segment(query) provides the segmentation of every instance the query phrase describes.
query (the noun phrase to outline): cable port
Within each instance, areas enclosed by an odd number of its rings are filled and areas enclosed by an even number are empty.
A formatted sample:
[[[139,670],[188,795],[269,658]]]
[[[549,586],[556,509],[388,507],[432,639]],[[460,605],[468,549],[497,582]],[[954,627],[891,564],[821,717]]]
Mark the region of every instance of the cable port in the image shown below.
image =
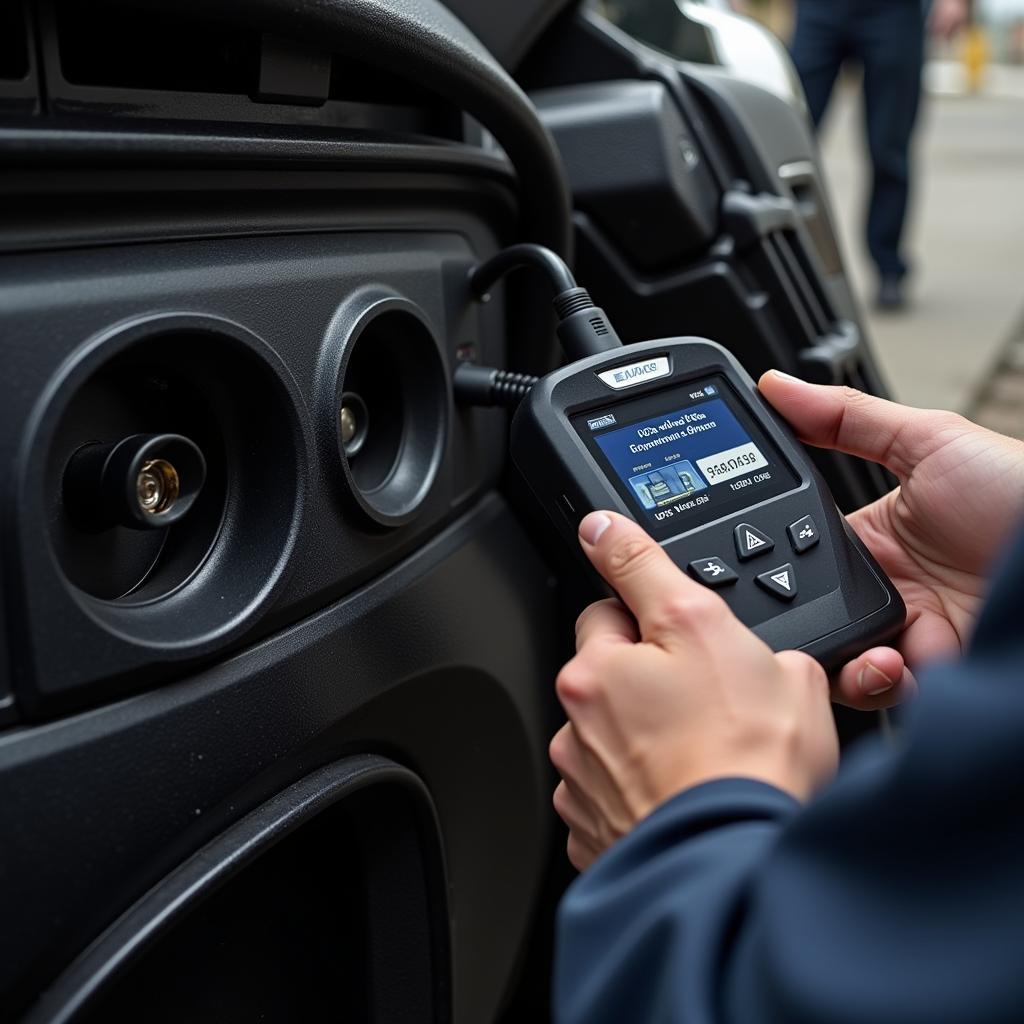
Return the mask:
[[[383,289],[372,288],[356,292],[338,309],[321,353],[319,399],[325,442],[337,469],[339,492],[346,504],[371,527],[395,528],[411,522],[434,495],[447,442],[449,394],[444,358],[430,322],[418,306],[401,296]]]
[[[90,443],[77,450],[69,462],[64,477],[64,501],[69,513],[81,529],[97,532],[119,525],[135,529],[162,529],[180,520],[193,505],[205,481],[206,461],[200,449],[188,438],[174,434],[135,434],[113,444]]]

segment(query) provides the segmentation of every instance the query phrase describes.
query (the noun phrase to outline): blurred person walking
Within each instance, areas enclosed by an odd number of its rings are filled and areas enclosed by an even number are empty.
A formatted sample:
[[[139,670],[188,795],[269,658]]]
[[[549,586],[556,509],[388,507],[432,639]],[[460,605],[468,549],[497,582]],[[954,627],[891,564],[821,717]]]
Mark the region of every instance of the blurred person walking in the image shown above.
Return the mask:
[[[920,100],[926,28],[943,37],[952,38],[968,20],[971,0],[898,0],[797,0],[796,25],[791,52],[807,96],[810,113],[816,130],[823,119],[838,73],[849,59],[862,65],[867,138],[873,172],[866,224],[867,247],[878,272],[877,308],[892,311],[905,307],[904,281],[909,269],[900,248],[910,189],[910,146]]]

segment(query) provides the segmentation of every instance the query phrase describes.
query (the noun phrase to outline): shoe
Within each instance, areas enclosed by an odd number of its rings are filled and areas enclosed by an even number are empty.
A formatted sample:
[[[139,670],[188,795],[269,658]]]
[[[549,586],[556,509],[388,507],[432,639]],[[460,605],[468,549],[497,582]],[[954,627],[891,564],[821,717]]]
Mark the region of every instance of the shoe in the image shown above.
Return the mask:
[[[906,309],[907,303],[902,277],[883,277],[880,282],[875,302],[876,310],[884,312],[899,312]]]

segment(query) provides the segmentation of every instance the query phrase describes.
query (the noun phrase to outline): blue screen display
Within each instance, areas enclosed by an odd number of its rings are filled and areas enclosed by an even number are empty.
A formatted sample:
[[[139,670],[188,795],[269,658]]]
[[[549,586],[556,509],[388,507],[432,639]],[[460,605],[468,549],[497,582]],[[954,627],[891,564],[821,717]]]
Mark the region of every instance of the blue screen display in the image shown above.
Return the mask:
[[[625,411],[621,408],[601,417],[579,420],[587,425],[587,431],[628,495],[653,522],[666,525],[706,506],[732,506],[754,493],[786,486],[786,476],[762,443],[757,443],[728,403],[720,386],[711,383],[689,395],[691,403],[619,426]]]

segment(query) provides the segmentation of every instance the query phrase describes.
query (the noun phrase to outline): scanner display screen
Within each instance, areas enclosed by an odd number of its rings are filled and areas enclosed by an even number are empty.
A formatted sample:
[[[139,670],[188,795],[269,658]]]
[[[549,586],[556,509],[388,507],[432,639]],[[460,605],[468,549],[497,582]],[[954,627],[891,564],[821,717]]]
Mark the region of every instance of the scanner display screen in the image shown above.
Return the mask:
[[[671,536],[797,487],[797,478],[723,378],[715,377],[573,417],[573,425],[619,491],[654,535]]]

